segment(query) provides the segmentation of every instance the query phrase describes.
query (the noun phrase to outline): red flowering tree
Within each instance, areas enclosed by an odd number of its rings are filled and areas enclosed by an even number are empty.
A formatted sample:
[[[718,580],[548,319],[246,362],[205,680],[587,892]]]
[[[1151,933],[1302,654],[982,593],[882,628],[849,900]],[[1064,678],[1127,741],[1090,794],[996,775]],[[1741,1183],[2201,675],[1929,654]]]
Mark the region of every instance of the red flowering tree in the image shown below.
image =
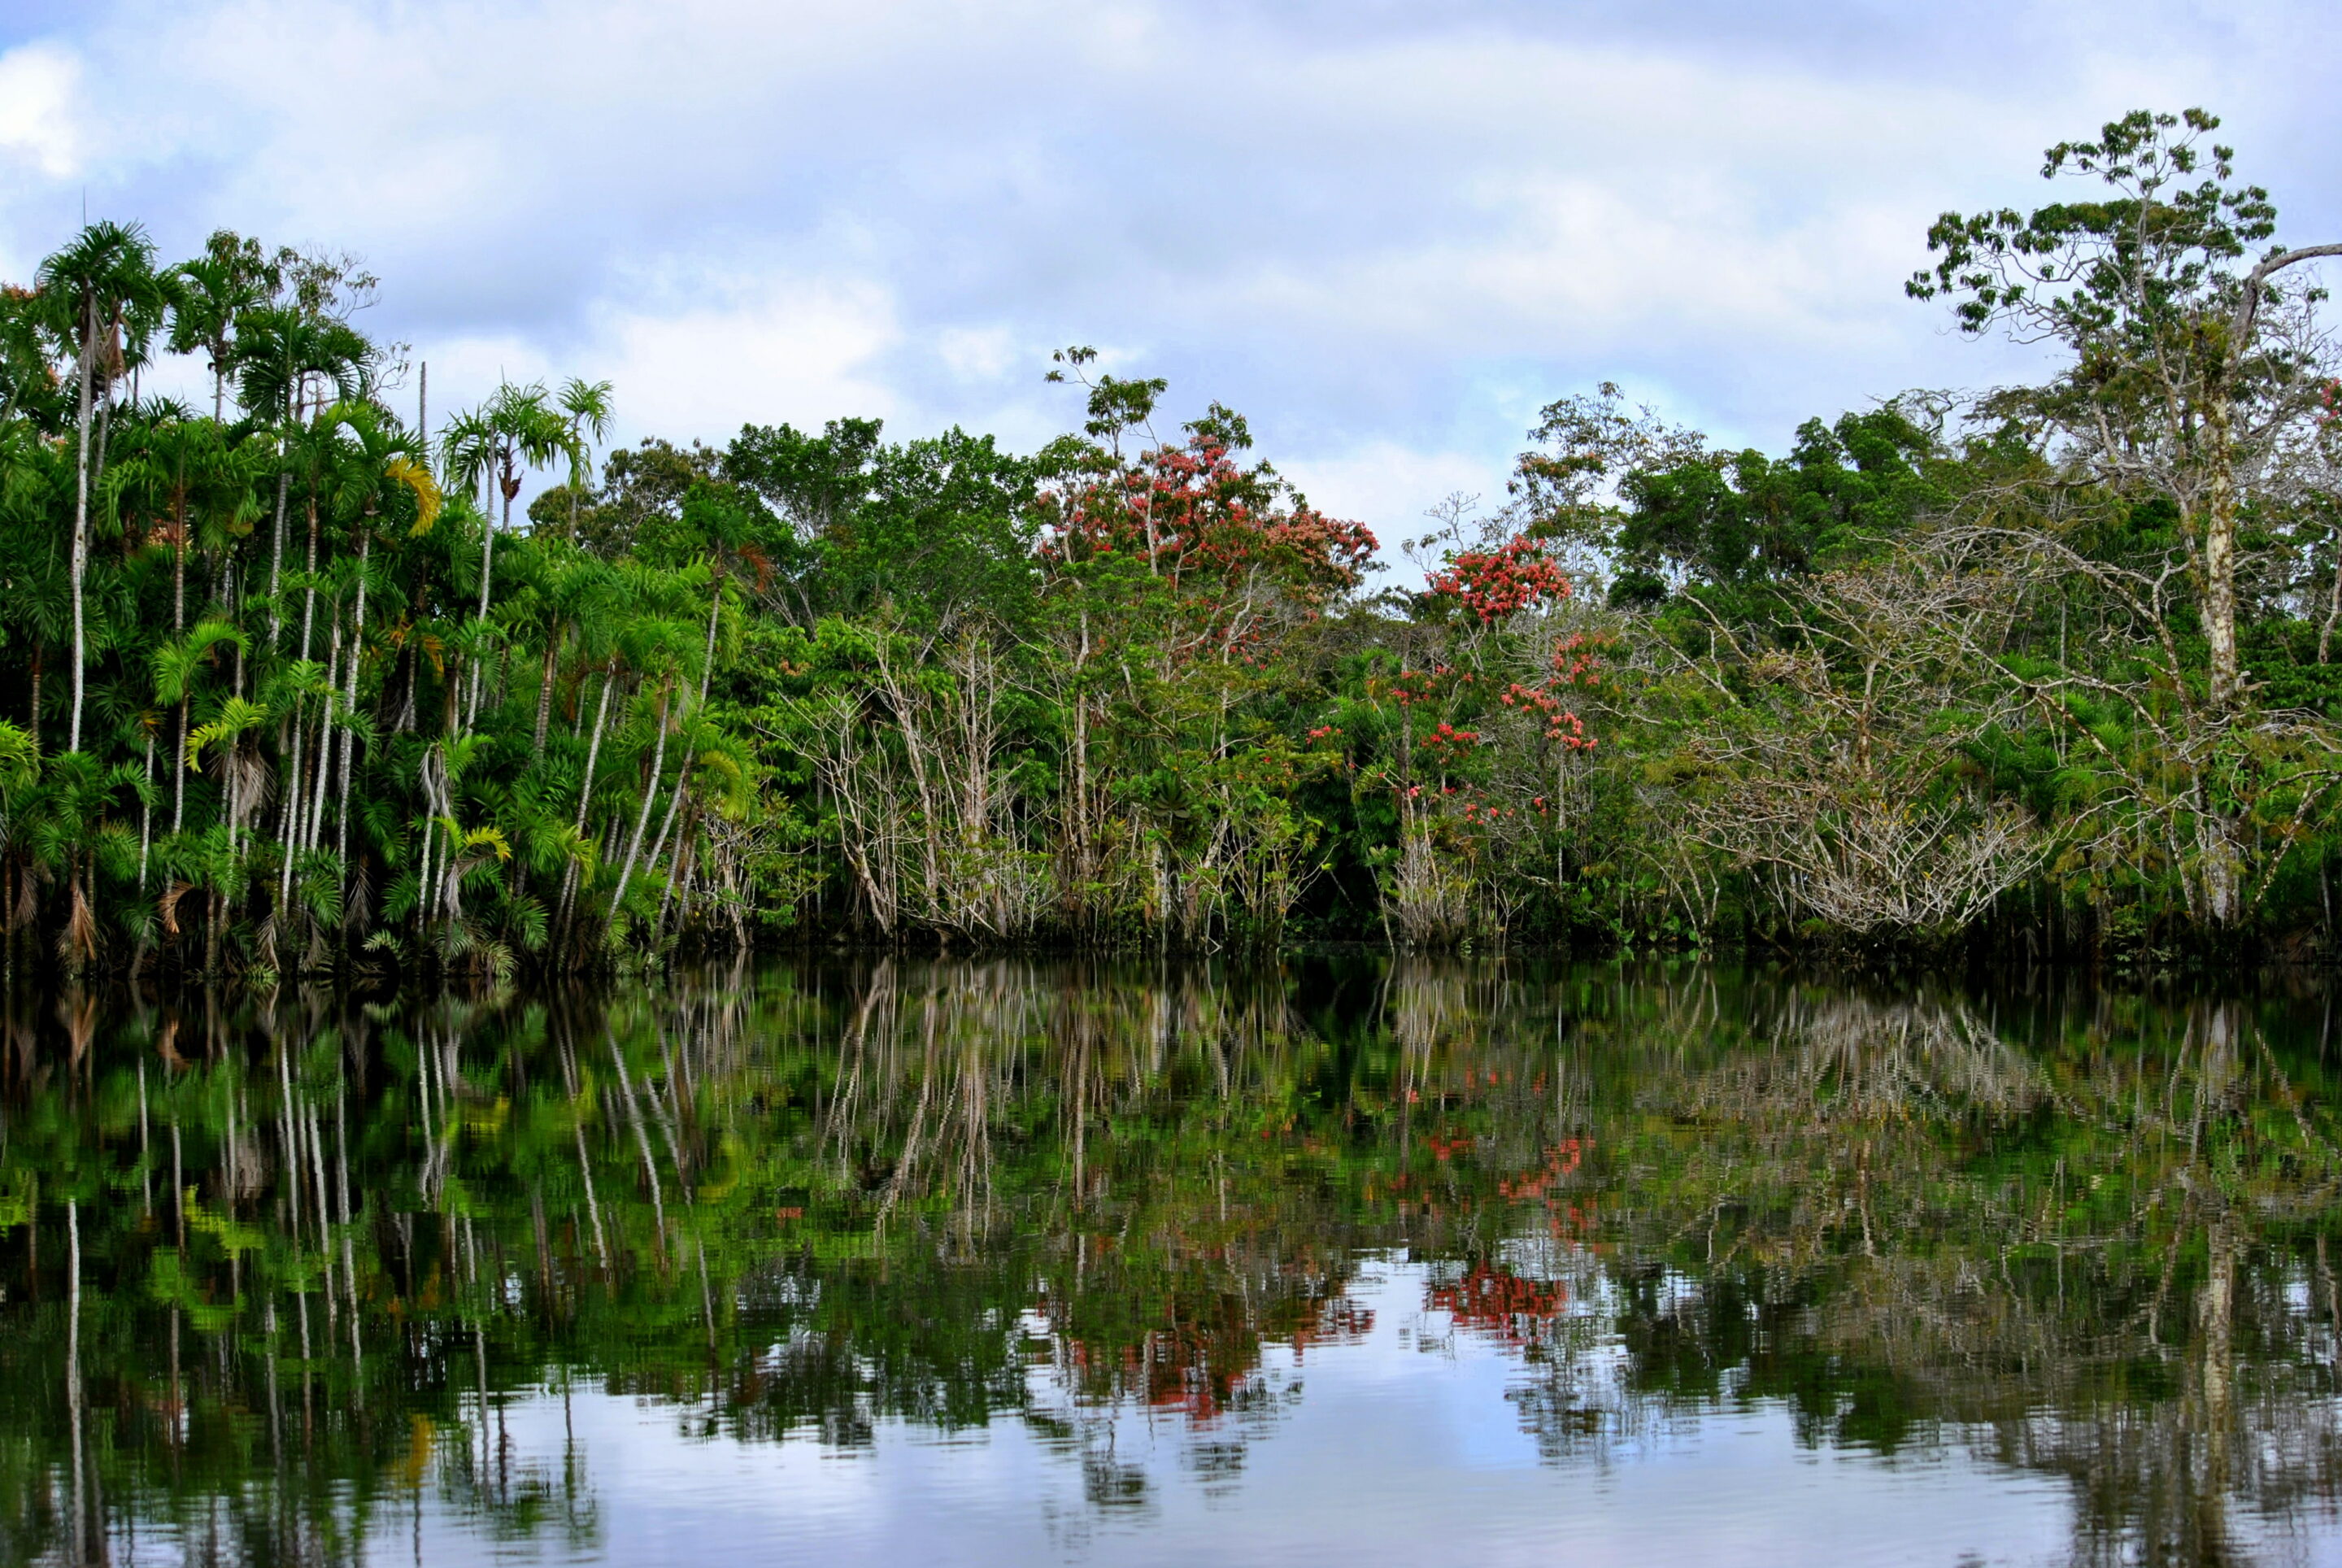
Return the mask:
[[[1433,947],[1503,938],[1539,888],[1555,901],[1566,897],[1573,784],[1599,742],[1587,714],[1606,641],[1596,614],[1575,606],[1572,580],[1544,541],[1510,512],[1485,519],[1460,496],[1432,512],[1444,527],[1409,549],[1436,550],[1398,643],[1354,664],[1330,719],[1309,740],[1340,753],[1353,781],[1363,860],[1374,869],[1391,934],[1411,946]]]
[[[1377,545],[1364,525],[1333,518],[1309,506],[1266,463],[1240,466],[1233,454],[1250,443],[1241,419],[1215,406],[1210,416],[1188,427],[1183,445],[1151,447],[1132,460],[1093,463],[1054,494],[1057,516],[1042,546],[1043,559],[1058,577],[1101,588],[1118,578],[1133,598],[1158,598],[1173,620],[1164,652],[1175,658],[1236,657],[1260,647],[1279,624],[1316,615],[1331,599],[1359,586]]]
[[[1466,549],[1449,553],[1445,568],[1431,574],[1428,591],[1433,599],[1451,599],[1486,623],[1499,622],[1520,611],[1565,599],[1571,594],[1571,583],[1540,542],[1517,535],[1492,549]]]
[[[1297,678],[1286,638],[1362,582],[1376,545],[1367,528],[1316,511],[1266,463],[1239,461],[1252,441],[1243,418],[1216,404],[1170,441],[1153,431],[1153,411],[1165,384],[1091,374],[1089,350],[1067,350],[1056,379],[1077,381],[1089,390],[1087,436],[1058,446],[1040,548],[1057,656],[1051,666],[1066,735],[1060,859],[1080,900],[1066,918],[1087,925],[1135,917],[1185,940],[1210,941],[1241,928],[1258,940],[1274,935],[1296,896],[1317,829],[1294,804],[1300,777],[1330,766],[1329,757],[1293,744],[1269,716],[1290,705],[1278,692]]]

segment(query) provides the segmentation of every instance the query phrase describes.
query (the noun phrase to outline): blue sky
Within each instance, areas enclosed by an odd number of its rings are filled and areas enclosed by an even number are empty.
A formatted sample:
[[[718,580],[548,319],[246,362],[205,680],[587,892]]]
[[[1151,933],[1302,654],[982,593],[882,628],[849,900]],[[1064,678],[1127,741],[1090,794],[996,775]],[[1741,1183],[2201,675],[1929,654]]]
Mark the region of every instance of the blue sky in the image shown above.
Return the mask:
[[[2297,241],[2342,238],[2342,136],[2327,4],[1770,5],[1349,0],[1019,0],[336,3],[333,0],[9,0],[0,6],[0,277],[22,278],[88,212],[144,220],[169,256],[191,253],[213,226],[360,253],[385,282],[368,325],[430,362],[435,412],[477,398],[501,376],[612,378],[624,437],[725,437],[741,423],[877,414],[899,435],[959,423],[1028,447],[1075,421],[1073,400],[1040,380],[1052,347],[1095,343],[1114,369],[1170,377],[1174,417],[1216,397],[1248,414],[1266,453],[1327,508],[1396,538],[1450,491],[1494,494],[1538,406],[1606,378],[1726,439],[1778,447],[1797,423],[1913,387],[1977,386],[2027,373],[2019,351],[1965,343],[1900,292],[1937,210],[2037,200],[2040,148],[2134,106],[2214,108]]]

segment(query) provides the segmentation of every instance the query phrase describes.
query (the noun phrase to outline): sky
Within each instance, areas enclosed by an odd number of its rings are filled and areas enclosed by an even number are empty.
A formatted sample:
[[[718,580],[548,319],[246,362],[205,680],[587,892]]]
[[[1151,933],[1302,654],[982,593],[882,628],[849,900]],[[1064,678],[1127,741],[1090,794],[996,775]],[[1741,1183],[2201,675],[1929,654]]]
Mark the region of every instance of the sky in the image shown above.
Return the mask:
[[[2330,0],[1733,4],[1716,0],[0,0],[0,279],[23,279],[89,215],[143,222],[166,257],[192,255],[215,227],[357,254],[384,281],[364,325],[428,362],[434,420],[510,379],[611,379],[620,438],[726,439],[743,424],[879,416],[897,437],[962,425],[1027,448],[1079,422],[1076,396],[1043,381],[1052,348],[1090,344],[1114,373],[1167,377],[1170,422],[1219,400],[1248,416],[1260,449],[1323,508],[1397,538],[1451,493],[1496,500],[1539,407],[1606,380],[1723,441],[1779,449],[1796,426],[1914,387],[1982,387],[2032,372],[2026,350],[1965,340],[1902,291],[1938,211],[2038,202],[2040,150],[2134,107],[2213,109],[2297,244],[2342,237],[2342,167]]]

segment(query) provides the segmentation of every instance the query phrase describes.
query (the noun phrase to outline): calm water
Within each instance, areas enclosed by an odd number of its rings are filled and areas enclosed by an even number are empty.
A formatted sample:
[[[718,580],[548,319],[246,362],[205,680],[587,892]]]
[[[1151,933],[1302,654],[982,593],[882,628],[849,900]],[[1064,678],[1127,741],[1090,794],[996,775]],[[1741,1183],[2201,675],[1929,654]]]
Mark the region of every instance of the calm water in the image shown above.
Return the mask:
[[[681,975],[666,988],[406,1003],[308,994],[170,1006],[70,997],[0,1016],[0,1561],[140,1563],[1416,1563],[2342,1562],[2342,1116],[2322,994],[2218,1000],[2054,987],[1892,991],[1723,971],[1346,960],[1250,970],[937,962],[745,969]]]

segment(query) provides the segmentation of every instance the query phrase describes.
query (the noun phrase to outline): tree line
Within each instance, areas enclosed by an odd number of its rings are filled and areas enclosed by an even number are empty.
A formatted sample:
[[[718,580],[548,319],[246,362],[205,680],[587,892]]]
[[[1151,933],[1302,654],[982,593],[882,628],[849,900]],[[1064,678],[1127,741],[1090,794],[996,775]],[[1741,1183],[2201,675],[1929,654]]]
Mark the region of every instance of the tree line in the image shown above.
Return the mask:
[[[222,973],[576,970],[762,940],[1209,949],[1325,935],[1436,948],[1510,943],[1985,945],[2129,956],[2327,941],[2341,754],[2335,367],[2315,266],[2342,246],[2277,245],[2275,206],[2194,112],[2130,115],[2045,160],[2072,200],[1939,219],[1909,293],[2041,348],[2039,381],[1969,395],[1913,393],[1801,428],[1786,456],[1725,449],[1604,387],[1546,407],[1502,498],[1453,498],[1402,550],[1420,586],[1391,588],[1372,531],[1310,507],[1224,406],[1172,424],[1162,380],[1110,375],[1086,347],[1056,357],[1081,428],[1028,455],[958,429],[903,441],[867,419],[745,427],[723,447],[652,440],[610,452],[607,384],[513,385],[435,425],[402,351],[360,329],[378,283],[351,258],[271,248],[225,231],[173,266],[136,226],[95,223],[0,299],[0,908],[8,964]],[[209,410],[140,389],[174,354],[208,372]]]

